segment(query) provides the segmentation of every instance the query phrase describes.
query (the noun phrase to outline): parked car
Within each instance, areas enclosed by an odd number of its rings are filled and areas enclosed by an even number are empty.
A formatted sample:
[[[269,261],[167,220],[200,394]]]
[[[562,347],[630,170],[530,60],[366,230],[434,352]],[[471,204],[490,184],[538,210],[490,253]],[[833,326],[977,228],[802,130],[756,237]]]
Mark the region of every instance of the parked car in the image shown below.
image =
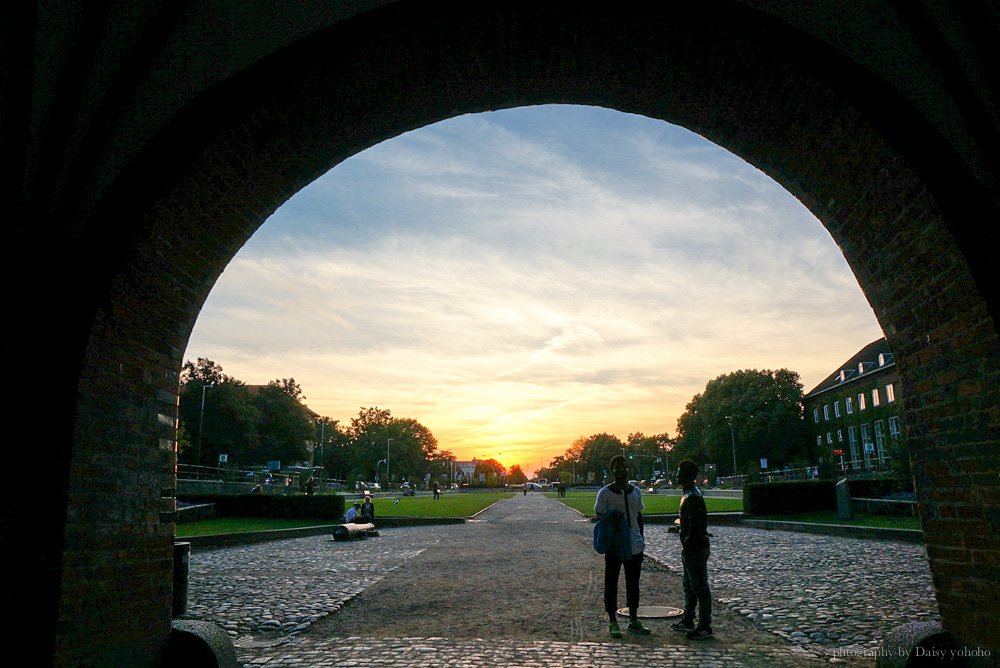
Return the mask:
[[[523,485],[529,490],[540,490],[544,489],[542,485],[538,483],[532,482],[527,482]]]

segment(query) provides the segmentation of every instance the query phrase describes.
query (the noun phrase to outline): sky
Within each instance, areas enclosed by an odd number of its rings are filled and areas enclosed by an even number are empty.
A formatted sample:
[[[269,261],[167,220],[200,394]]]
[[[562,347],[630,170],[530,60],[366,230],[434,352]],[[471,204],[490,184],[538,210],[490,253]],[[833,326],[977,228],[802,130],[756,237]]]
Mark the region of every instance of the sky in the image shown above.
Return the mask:
[[[546,105],[455,117],[393,138],[350,158],[307,186],[276,211],[231,261],[206,301],[190,339],[184,360],[206,357],[249,385],[293,376],[312,410],[348,425],[362,407],[376,406],[422,423],[460,460],[491,457],[530,473],[567,449],[578,438],[606,432],[624,439],[632,432],[675,435],[677,419],[710,379],[736,370],[788,368],[799,373],[807,392],[882,332],[850,268],[827,231],[801,203],[752,165],[688,130],[653,119],[594,107]]]

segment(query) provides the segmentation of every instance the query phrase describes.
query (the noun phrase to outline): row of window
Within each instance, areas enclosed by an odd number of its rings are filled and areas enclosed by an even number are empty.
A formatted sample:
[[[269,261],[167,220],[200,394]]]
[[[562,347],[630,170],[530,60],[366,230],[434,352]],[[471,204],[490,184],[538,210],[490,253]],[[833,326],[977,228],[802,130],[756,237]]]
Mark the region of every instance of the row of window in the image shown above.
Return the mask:
[[[871,425],[865,423],[858,426],[847,426],[847,437],[851,455],[851,461],[859,461],[859,435],[865,462],[874,456],[881,460],[885,458],[885,425],[883,420],[877,420]],[[888,420],[889,436],[893,441],[900,439],[899,417],[890,417]],[[826,444],[831,447],[834,443],[834,432],[827,432],[825,436]],[[838,444],[844,442],[843,430],[839,428],[836,432],[836,440]],[[817,436],[817,446],[822,450],[824,438],[822,434]],[[874,427],[875,441],[872,441],[870,427]]]
[[[894,384],[885,384],[884,393],[887,403],[895,402]],[[871,389],[871,407],[878,407],[881,403],[880,396],[880,392],[878,388]],[[859,393],[857,396],[857,408],[859,412],[866,410],[866,393]],[[847,414],[854,414],[854,402],[852,397],[845,397],[844,404]],[[833,409],[834,417],[841,417],[841,402],[838,400],[833,403]],[[823,415],[823,420],[828,421],[831,419],[829,404],[825,404],[822,409]],[[813,412],[815,424],[820,422],[820,410],[817,406]]]

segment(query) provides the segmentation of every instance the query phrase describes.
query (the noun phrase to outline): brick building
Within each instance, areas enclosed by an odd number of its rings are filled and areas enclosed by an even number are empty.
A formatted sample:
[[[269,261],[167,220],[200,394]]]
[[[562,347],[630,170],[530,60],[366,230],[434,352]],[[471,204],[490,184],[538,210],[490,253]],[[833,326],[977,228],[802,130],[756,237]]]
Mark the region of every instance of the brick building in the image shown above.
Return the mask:
[[[885,338],[881,338],[867,345],[845,362],[807,394],[803,399],[805,420],[811,429],[817,452],[824,459],[830,458],[845,471],[856,471],[887,468],[891,461],[893,449],[889,446],[902,438],[901,425],[901,405],[899,393],[899,378],[893,354]]]

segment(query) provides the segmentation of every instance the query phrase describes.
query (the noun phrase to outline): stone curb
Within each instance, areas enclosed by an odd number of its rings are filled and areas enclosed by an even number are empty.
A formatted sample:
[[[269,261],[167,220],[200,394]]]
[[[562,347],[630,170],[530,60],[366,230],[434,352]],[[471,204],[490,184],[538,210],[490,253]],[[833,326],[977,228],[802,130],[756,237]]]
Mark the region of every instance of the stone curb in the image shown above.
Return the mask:
[[[916,543],[924,542],[923,532],[918,530],[878,527],[866,527],[847,525],[825,524],[813,524],[800,522],[768,520],[742,519],[739,524],[746,527],[758,529],[792,531],[827,535],[884,540],[891,540]]]
[[[333,529],[341,523],[275,530],[179,537],[175,537],[175,542],[186,542],[191,544],[191,550],[248,544],[273,540],[290,539],[328,534],[332,536]],[[437,518],[417,517],[413,518],[401,517],[378,518],[375,529],[409,526],[419,526],[449,524],[461,524],[467,521],[465,517],[445,517]]]

